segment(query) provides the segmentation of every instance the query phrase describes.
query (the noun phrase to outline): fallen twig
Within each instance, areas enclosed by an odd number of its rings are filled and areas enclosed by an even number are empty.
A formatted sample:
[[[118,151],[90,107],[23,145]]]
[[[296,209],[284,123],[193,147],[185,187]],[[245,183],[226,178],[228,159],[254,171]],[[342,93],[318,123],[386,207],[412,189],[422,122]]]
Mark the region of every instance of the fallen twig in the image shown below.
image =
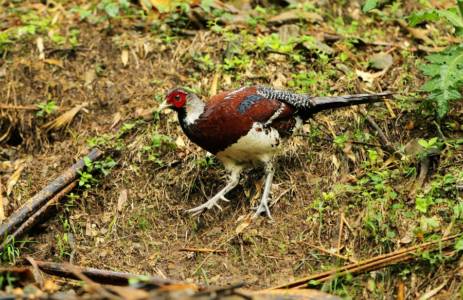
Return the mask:
[[[369,125],[376,131],[381,142],[383,148],[389,152],[392,153],[396,153],[397,151],[393,145],[388,139],[381,128],[379,126],[371,116],[366,113],[364,109],[360,109],[361,114],[365,117]]]
[[[81,280],[86,283],[87,286],[92,290],[107,299],[113,299],[117,300],[123,298],[117,297],[119,296],[114,295],[108,291],[102,286],[98,283],[93,281],[89,277],[84,274],[82,269],[71,264],[67,263],[61,266],[70,271],[77,279]]]
[[[22,223],[14,232],[10,233],[0,246],[0,250],[4,249],[6,245],[15,240],[19,237],[25,233],[38,223],[40,222],[41,218],[47,214],[56,204],[58,204],[61,199],[77,186],[78,180],[75,180],[65,187],[60,191],[41,207]]]
[[[273,289],[304,288],[310,281],[323,282],[330,280],[336,277],[348,274],[357,274],[375,270],[401,262],[414,259],[416,251],[435,250],[442,247],[443,248],[450,245],[453,241],[462,236],[462,234],[459,234],[443,238],[437,241],[428,242],[423,244],[403,249],[390,253],[374,257],[369,259],[321,273],[314,274],[286,284],[269,288]]]
[[[82,170],[85,166],[84,159],[80,159],[80,160],[64,172],[39,192],[33,196],[30,200],[12,214],[4,223],[0,225],[0,237],[6,237],[20,227],[28,218],[39,210],[43,206],[47,203],[49,199],[55,195],[64,188],[78,178],[78,172]],[[98,149],[94,149],[86,156],[92,161],[96,160],[104,153]]]
[[[39,108],[37,105],[23,105],[25,106],[20,105],[16,105],[0,104],[0,110],[31,110],[35,111],[40,109]]]
[[[142,282],[159,287],[172,284],[177,284],[178,282],[153,276],[139,275],[123,272],[118,272],[93,268],[85,268],[72,265],[72,270],[69,268],[70,264],[65,264],[50,262],[35,260],[36,263],[40,270],[50,275],[60,276],[62,277],[74,279],[80,279],[75,273],[77,271],[95,282],[103,284],[120,285],[128,285],[130,279],[140,278]]]
[[[246,284],[242,283],[236,283],[238,284],[233,284],[228,286],[216,288],[209,288],[203,291],[200,291],[195,294],[195,297],[206,296],[210,295],[211,294],[215,294],[217,299],[228,296],[237,295],[241,296],[243,299],[247,299],[252,300],[252,297],[249,296],[238,292],[236,290],[243,287]]]
[[[315,245],[305,242],[307,245],[318,250],[319,251],[331,256],[337,257],[344,260],[349,261],[353,263],[358,263],[355,259],[348,257],[347,257],[336,252],[333,252],[320,246]]]
[[[177,251],[190,252],[194,252],[211,253],[226,253],[226,251],[225,250],[217,249],[202,248],[184,247],[186,248],[181,248]]]

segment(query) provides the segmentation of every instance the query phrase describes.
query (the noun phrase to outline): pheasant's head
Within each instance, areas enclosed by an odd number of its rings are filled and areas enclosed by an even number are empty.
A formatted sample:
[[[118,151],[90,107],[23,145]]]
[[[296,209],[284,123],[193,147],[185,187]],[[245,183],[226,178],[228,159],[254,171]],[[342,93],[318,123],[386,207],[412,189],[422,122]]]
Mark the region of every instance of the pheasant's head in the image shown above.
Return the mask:
[[[172,109],[178,113],[179,120],[185,124],[194,123],[200,115],[204,112],[205,104],[196,94],[185,89],[180,88],[176,88],[171,90],[167,93],[166,99],[157,110],[160,111],[166,108]]]
[[[166,101],[162,104],[162,106],[170,108],[174,110],[180,110],[186,106],[189,98],[190,98],[190,93],[185,90],[181,88],[176,88],[174,89],[169,91],[166,97]]]

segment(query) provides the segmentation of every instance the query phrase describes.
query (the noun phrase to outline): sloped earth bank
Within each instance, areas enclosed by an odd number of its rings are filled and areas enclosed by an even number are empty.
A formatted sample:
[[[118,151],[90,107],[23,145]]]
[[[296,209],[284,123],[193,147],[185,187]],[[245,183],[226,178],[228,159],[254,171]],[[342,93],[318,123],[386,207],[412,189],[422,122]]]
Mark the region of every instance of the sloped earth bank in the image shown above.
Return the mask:
[[[461,192],[458,181],[463,179],[462,146],[454,141],[462,138],[461,104],[455,104],[448,117],[439,124],[422,106],[423,97],[416,93],[424,80],[416,67],[428,52],[450,43],[449,30],[444,24],[428,25],[421,30],[434,42],[428,44],[395,21],[422,7],[409,4],[386,5],[378,13],[364,14],[358,1],[351,1],[344,5],[315,0],[297,8],[307,14],[294,17],[293,8],[265,3],[256,8],[231,11],[232,21],[207,24],[204,19],[214,20],[213,15],[198,9],[186,15],[179,12],[163,15],[160,22],[153,11],[145,20],[138,16],[144,11],[136,2],[130,4],[133,10],[94,24],[88,19],[81,21],[75,7],[89,5],[79,1],[43,4],[24,1],[1,4],[1,31],[32,23],[33,15],[49,23],[36,25],[36,30],[7,45],[0,61],[0,163],[1,198],[6,217],[67,167],[95,146],[106,149],[116,164],[108,174],[84,179],[57,214],[14,245],[14,254],[2,253],[4,265],[14,264],[27,254],[41,260],[68,261],[83,266],[162,276],[175,279],[213,285],[244,282],[248,288],[256,289],[282,284],[296,278],[461,231]],[[225,172],[220,164],[186,139],[179,127],[174,113],[150,114],[159,104],[168,89],[177,86],[191,87],[205,97],[218,91],[251,84],[266,84],[314,94],[329,95],[390,90],[398,93],[395,101],[364,108],[398,151],[395,155],[388,152],[358,107],[320,114],[282,149],[272,190],[274,221],[263,217],[251,222],[247,219],[260,196],[262,173],[248,172],[220,210],[214,209],[194,218],[183,212],[203,202],[223,185]],[[437,253],[418,253],[415,263],[394,266],[353,278],[345,276],[323,285],[322,290],[355,299],[392,298],[403,288],[406,297],[415,298],[437,287],[440,297],[457,297],[462,289],[460,255],[457,251],[448,256]],[[434,153],[423,158],[423,150],[416,141],[434,137],[447,139]],[[49,121],[76,107],[73,118],[67,118],[63,127]],[[372,69],[367,62],[380,52],[383,58],[378,70]],[[36,111],[34,104],[56,103],[57,109],[48,115],[43,105]],[[182,251],[186,247],[224,250],[217,253]],[[77,29],[78,42],[71,45],[71,31]],[[94,16],[106,16],[104,11],[95,9]],[[65,37],[65,41],[59,44],[55,34]],[[290,37],[309,37],[295,42]]]

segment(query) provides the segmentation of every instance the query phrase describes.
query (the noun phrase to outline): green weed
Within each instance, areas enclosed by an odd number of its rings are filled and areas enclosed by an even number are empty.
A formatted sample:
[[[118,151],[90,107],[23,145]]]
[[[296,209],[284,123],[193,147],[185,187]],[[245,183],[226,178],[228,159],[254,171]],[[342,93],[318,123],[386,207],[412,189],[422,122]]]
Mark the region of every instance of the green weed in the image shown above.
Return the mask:
[[[40,117],[44,117],[50,115],[57,110],[57,106],[55,102],[53,101],[47,101],[49,102],[44,102],[37,104],[37,106],[39,109],[36,114],[36,115]]]
[[[161,153],[167,149],[175,149],[176,145],[169,136],[161,134],[156,132],[152,135],[150,144],[142,147],[142,151],[148,155],[148,160],[154,162],[159,165],[163,165],[163,161],[160,159]]]
[[[84,171],[80,171],[78,172],[80,176],[78,185],[88,189],[99,181],[94,177],[93,172],[97,173],[101,173],[105,176],[109,174],[110,170],[117,164],[110,156],[105,159],[106,160],[93,162],[87,157],[84,158],[85,167],[86,167]]]
[[[460,90],[463,85],[463,44],[450,46],[441,52],[429,55],[425,57],[427,63],[419,66],[424,75],[428,77],[427,81],[421,88],[421,90],[428,93],[427,103],[429,108],[435,112],[437,118],[442,119],[449,112],[451,102],[462,98]],[[455,35],[460,37],[463,36],[463,1],[457,0],[457,6],[449,9],[441,10],[434,9],[419,11],[414,13],[408,17],[409,23],[412,27],[424,22],[444,20],[454,27]]]
[[[13,239],[10,243],[8,243],[0,253],[1,261],[15,264],[16,263],[16,259],[20,256],[20,251],[19,247],[16,246],[17,242]]]
[[[8,286],[10,287],[13,287],[15,282],[19,279],[10,272],[2,272],[0,275],[0,290],[6,289],[4,288]]]

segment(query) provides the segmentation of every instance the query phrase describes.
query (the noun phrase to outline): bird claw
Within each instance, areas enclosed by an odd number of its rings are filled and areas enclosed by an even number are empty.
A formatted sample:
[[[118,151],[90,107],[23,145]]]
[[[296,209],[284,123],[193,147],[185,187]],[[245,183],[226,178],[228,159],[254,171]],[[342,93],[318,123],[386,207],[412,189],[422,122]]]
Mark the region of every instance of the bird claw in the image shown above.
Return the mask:
[[[216,195],[203,204],[193,208],[185,211],[186,213],[190,213],[193,217],[200,214],[206,210],[208,210],[214,207],[214,206],[218,208],[218,209],[222,211],[223,210],[221,206],[217,203],[220,199],[226,202],[231,202],[223,195]]]
[[[252,218],[256,218],[262,214],[264,211],[267,216],[268,216],[270,220],[274,220],[273,219],[271,215],[270,210],[267,203],[263,202],[262,201],[256,209],[255,207],[256,211]]]

